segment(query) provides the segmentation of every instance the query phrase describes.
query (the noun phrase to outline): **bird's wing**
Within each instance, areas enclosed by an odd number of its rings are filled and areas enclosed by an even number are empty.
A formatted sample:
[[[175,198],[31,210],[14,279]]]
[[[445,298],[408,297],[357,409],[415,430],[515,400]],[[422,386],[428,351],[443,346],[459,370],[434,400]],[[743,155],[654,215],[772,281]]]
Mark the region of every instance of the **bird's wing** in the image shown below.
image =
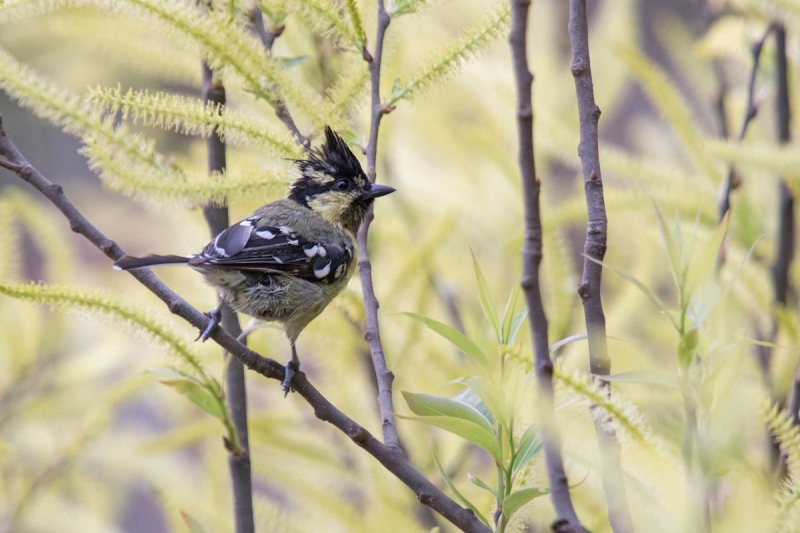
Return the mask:
[[[318,282],[334,282],[346,274],[354,252],[352,242],[344,236],[331,242],[322,243],[306,237],[287,226],[257,225],[256,219],[248,218],[224,230],[200,253],[189,260],[189,265],[201,267],[227,268],[268,273],[283,273]]]

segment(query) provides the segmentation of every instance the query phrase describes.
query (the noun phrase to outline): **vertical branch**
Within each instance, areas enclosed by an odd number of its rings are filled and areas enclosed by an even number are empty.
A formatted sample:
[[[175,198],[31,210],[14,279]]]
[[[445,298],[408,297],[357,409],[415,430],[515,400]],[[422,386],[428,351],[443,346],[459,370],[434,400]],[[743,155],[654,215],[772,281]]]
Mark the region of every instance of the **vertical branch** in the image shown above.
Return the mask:
[[[785,179],[781,179],[779,191],[779,220],[778,251],[775,263],[772,270],[776,304],[786,305],[789,288],[789,272],[794,250],[794,234],[793,197]],[[790,128],[791,116],[788,81],[788,68],[786,46],[786,30],[782,25],[776,24],[775,28],[777,72],[776,120],[778,128],[778,139],[781,144],[787,144],[790,140]]]
[[[237,358],[231,358],[228,362],[225,378],[227,403],[236,432],[237,443],[226,443],[229,453],[228,459],[233,489],[235,528],[236,533],[254,533],[254,518],[252,500],[252,487],[247,420],[247,398],[243,363]],[[226,154],[225,145],[216,130],[207,140],[208,162],[209,174],[222,173],[226,167]],[[204,61],[202,94],[204,102],[221,106],[225,105],[225,90],[223,85],[214,79],[214,73]],[[227,205],[206,205],[203,211],[209,227],[212,238],[229,226],[229,217]],[[223,305],[221,326],[232,336],[237,337],[242,333],[237,315],[227,305]],[[225,352],[225,358],[231,357]]]
[[[568,28],[572,50],[572,62],[571,69],[574,79],[579,113],[580,139],[578,150],[582,167],[588,216],[582,279],[577,291],[582,299],[589,346],[589,361],[592,375],[610,375],[610,360],[607,347],[605,318],[601,298],[602,261],[606,252],[607,232],[607,222],[599,157],[598,134],[599,107],[595,103],[590,63],[586,0],[570,0],[570,7]],[[608,506],[609,521],[615,533],[632,531],[620,460],[620,451],[612,421],[609,417],[596,414],[594,418],[601,458],[602,481]],[[607,395],[611,394],[609,383],[601,380],[599,384]]]
[[[358,254],[358,266],[364,301],[366,324],[364,337],[369,346],[378,386],[378,403],[381,419],[381,424],[384,442],[387,446],[401,448],[395,424],[392,391],[393,374],[386,363],[381,340],[378,313],[379,304],[375,295],[372,276],[372,269],[367,247],[369,226],[374,218],[374,213],[371,207],[357,234]],[[366,150],[367,160],[367,175],[371,182],[376,181],[376,163],[378,132],[382,117],[391,110],[383,106],[380,99],[380,74],[385,33],[391,19],[385,8],[384,0],[377,0],[377,27],[374,47],[371,54],[365,46],[361,53],[368,64],[371,86],[370,132]]]
[[[517,101],[518,161],[522,180],[525,221],[522,253],[522,271],[521,286],[524,292],[529,311],[529,324],[533,343],[538,415],[541,424],[547,474],[551,491],[551,499],[558,518],[551,528],[559,532],[578,532],[585,531],[575,512],[562,459],[560,440],[553,407],[553,366],[548,349],[548,326],[540,292],[539,269],[542,258],[542,230],[539,206],[540,184],[536,176],[533,141],[533,116],[531,92],[533,77],[529,69],[527,54],[527,23],[530,0],[512,0],[512,19],[509,39],[516,83]]]
[[[772,270],[775,302],[777,306],[786,306],[789,289],[789,273],[794,253],[794,197],[785,180],[781,179],[779,186],[778,203],[779,228],[778,233],[778,249]],[[776,103],[776,119],[778,130],[778,139],[781,144],[787,144],[790,140],[791,110],[789,98],[788,66],[786,44],[786,30],[782,24],[775,23],[777,92]],[[795,374],[790,401],[791,417],[796,426],[800,423],[800,365]],[[776,316],[773,328],[773,340],[777,336],[778,325]]]

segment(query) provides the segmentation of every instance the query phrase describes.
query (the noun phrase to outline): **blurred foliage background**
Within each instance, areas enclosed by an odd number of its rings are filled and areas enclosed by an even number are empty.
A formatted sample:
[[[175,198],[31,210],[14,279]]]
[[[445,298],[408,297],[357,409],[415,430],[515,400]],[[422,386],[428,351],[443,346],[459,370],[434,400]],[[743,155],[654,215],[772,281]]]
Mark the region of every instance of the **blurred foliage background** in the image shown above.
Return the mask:
[[[727,130],[736,133],[745,111],[752,44],[774,19],[787,26],[790,88],[797,87],[800,2],[790,0],[673,1],[601,0],[589,2],[592,66],[600,119],[601,157],[610,230],[606,262],[637,278],[675,314],[682,285],[670,258],[683,257],[697,280],[683,316],[692,324],[692,393],[698,404],[701,487],[715,531],[797,530],[799,439],[769,403],[787,403],[799,361],[797,298],[792,289],[786,306],[775,305],[770,271],[776,255],[780,176],[797,192],[798,155],[775,141],[775,41],[767,39],[755,81],[758,112],[741,144],[724,139],[716,101],[725,102]],[[68,301],[0,299],[0,527],[10,531],[185,531],[185,514],[209,531],[232,531],[230,485],[220,423],[146,374],[147,369],[185,364],[163,342],[114,310],[127,306],[165,326],[217,380],[222,372],[221,350],[211,343],[192,344],[195,333],[129,276],[112,270],[107,258],[74,234],[52,206],[7,171],[0,174],[0,283],[8,287],[30,281],[78,287],[111,304],[102,308]],[[513,89],[503,5],[483,0],[418,1],[390,24],[381,92],[398,107],[384,119],[378,149],[378,180],[400,191],[379,205],[369,240],[386,355],[395,376],[395,409],[410,415],[399,391],[451,396],[462,390],[453,380],[480,374],[479,366],[403,311],[433,317],[463,332],[492,357],[510,357],[519,376],[529,373],[530,341],[525,326],[512,346],[499,346],[481,309],[470,250],[474,252],[498,309],[518,285],[522,222]],[[201,187],[172,191],[147,184],[164,178],[193,186],[207,170],[204,139],[151,127],[112,104],[130,89],[199,96],[201,69],[198,42],[128,2],[0,1],[1,86],[0,107],[6,129],[34,166],[58,184],[90,220],[131,254],[197,252],[209,238],[199,205],[211,195]],[[418,504],[409,490],[339,432],[315,419],[307,404],[293,395],[284,400],[276,383],[248,374],[251,444],[258,531],[451,531],[453,527]],[[630,509],[639,531],[695,531],[699,504],[680,450],[686,434],[683,398],[677,387],[679,342],[669,319],[635,284],[607,270],[603,288],[613,372],[614,397],[604,405],[619,426]],[[535,141],[545,235],[543,287],[552,343],[585,333],[577,287],[586,215],[577,153],[578,125],[570,63],[566,2],[540,0],[532,8],[529,43],[534,81]],[[284,3],[261,1],[267,23],[287,25],[273,47],[301,100],[331,105],[293,109],[302,132],[316,134],[330,121],[357,147],[368,133],[366,65],[344,31],[318,15],[313,0]],[[305,373],[334,404],[374,433],[379,432],[373,373],[364,341],[359,283],[355,281],[302,335],[297,346]],[[557,400],[563,448],[580,518],[591,531],[609,531],[589,404],[597,399],[589,382],[586,341],[575,338],[553,352],[558,361]],[[273,137],[246,138],[229,153],[231,221],[243,218],[258,206],[282,196],[290,179],[291,137],[244,79],[225,71],[230,108]],[[143,181],[128,182],[123,168],[99,179],[77,152],[105,142],[79,132],[79,141],[29,111],[76,131],[47,107],[59,97],[24,98],[24,79],[34,71],[56,88],[78,94],[75,109],[113,110],[129,136],[144,135],[163,156],[150,171],[129,167]],[[494,463],[483,450],[440,429],[399,419],[400,434],[411,461],[443,488],[431,451],[459,490],[487,517],[493,513],[493,496],[469,481],[467,473],[490,480]],[[397,92],[445,51],[489,19],[497,22],[478,45],[412,91]],[[216,295],[187,269],[163,268],[157,275],[199,310],[212,308]],[[722,266],[713,264],[720,192],[732,162],[742,183],[733,194]],[[545,531],[554,517],[546,496],[521,508],[507,531]],[[248,337],[252,349],[282,361],[289,355],[283,334],[266,327]],[[789,456],[789,477],[780,481],[772,468],[767,423],[772,423]],[[546,488],[541,456],[520,473],[519,486]],[[519,428],[534,422],[533,393],[529,389],[516,406]],[[370,43],[375,25],[372,1],[357,1]],[[792,288],[799,282],[796,261],[789,274]],[[244,2],[217,2],[220,12]],[[795,117],[800,99],[791,98]]]

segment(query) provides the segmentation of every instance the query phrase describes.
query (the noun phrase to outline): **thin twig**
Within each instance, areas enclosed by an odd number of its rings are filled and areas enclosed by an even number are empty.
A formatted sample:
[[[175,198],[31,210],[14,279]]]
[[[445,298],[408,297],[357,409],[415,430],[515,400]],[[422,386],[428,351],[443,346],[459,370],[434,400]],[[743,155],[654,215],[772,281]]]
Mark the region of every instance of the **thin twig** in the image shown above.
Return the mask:
[[[380,333],[378,314],[379,303],[375,295],[372,276],[372,268],[367,247],[369,226],[374,218],[374,213],[371,208],[357,233],[358,255],[358,266],[363,295],[366,324],[364,337],[369,346],[378,386],[378,402],[384,443],[390,447],[401,449],[395,424],[392,391],[393,374],[386,364]],[[374,47],[371,54],[364,47],[362,54],[369,67],[371,86],[371,114],[369,140],[366,148],[367,162],[367,176],[374,184],[376,177],[376,161],[378,132],[383,115],[390,111],[383,106],[380,100],[380,77],[384,37],[391,18],[385,9],[384,0],[377,0],[377,27]]]
[[[262,14],[256,2],[253,6],[250,10],[249,16],[253,30],[259,37],[268,56],[272,56],[272,47],[276,38],[283,33],[285,26],[282,25],[268,30],[265,27]],[[310,139],[302,134],[294,121],[292,116],[284,100],[281,98],[277,87],[272,88],[276,93],[277,99],[277,103],[274,107],[276,116],[282,121],[291,133],[297,144],[303,146],[303,152],[309,151],[310,145]]]
[[[589,53],[587,13],[585,0],[570,0],[569,33],[572,50],[572,62],[571,69],[574,79],[579,113],[580,139],[578,150],[582,167],[588,218],[582,277],[578,292],[582,300],[589,347],[589,361],[592,374],[603,376],[610,374],[611,361],[608,355],[605,318],[601,298],[602,261],[606,251],[607,235],[607,222],[599,157],[598,128],[600,109],[595,103]],[[625,490],[619,447],[611,418],[600,414],[594,417],[595,426],[601,458],[601,475],[608,508],[609,521],[615,533],[632,532],[632,527]],[[597,380],[606,395],[610,396],[611,392],[609,382],[602,380]]]
[[[512,0],[512,15],[511,30],[509,38],[516,82],[517,102],[518,158],[524,194],[525,225],[522,252],[522,269],[521,286],[524,292],[529,311],[529,322],[534,353],[537,397],[537,411],[542,430],[542,437],[546,468],[551,491],[551,500],[555,509],[557,518],[552,527],[556,532],[577,532],[586,531],[577,517],[570,494],[568,482],[563,463],[560,441],[553,405],[553,365],[549,355],[548,338],[548,326],[540,291],[539,268],[542,258],[542,229],[539,204],[540,184],[536,176],[533,140],[533,116],[531,90],[533,78],[528,65],[527,50],[527,23],[530,0]]]
[[[748,127],[758,112],[758,106],[755,100],[755,84],[757,77],[762,49],[765,42],[769,35],[774,30],[774,24],[769,24],[761,38],[753,43],[751,50],[752,60],[752,67],[749,77],[745,112],[737,139],[741,143],[745,137]],[[725,214],[730,210],[730,198],[732,193],[740,184],[740,179],[735,168],[732,164],[729,169],[719,206],[718,211],[720,222],[724,218]]]
[[[228,362],[225,378],[225,392],[237,438],[236,446],[231,449],[232,443],[228,443],[229,455],[228,460],[232,483],[235,525],[235,533],[253,533],[255,529],[252,495],[252,482],[249,446],[246,385],[243,365],[238,359],[233,358]],[[202,66],[203,83],[202,92],[204,102],[222,106],[226,105],[226,96],[224,86],[214,78],[214,73],[204,60]],[[209,174],[222,173],[226,170],[226,147],[216,129],[207,139],[208,164]],[[210,204],[204,207],[203,212],[209,227],[212,239],[229,226],[229,214],[227,204],[224,202],[218,205]],[[226,305],[223,305],[221,324],[224,330],[238,339],[242,332],[237,314]],[[230,354],[224,353],[224,358],[228,358]]]
[[[397,448],[383,444],[365,429],[336,408],[315,388],[310,384],[302,371],[298,371],[293,378],[293,387],[313,409],[316,417],[332,424],[374,457],[415,493],[421,504],[429,506],[464,532],[486,533],[490,532],[470,510],[464,508],[448,497],[414,468]],[[66,197],[61,186],[50,182],[33,167],[15,146],[4,130],[0,115],[0,158],[0,166],[11,170],[39,191],[64,214],[73,231],[83,236],[112,260],[117,260],[126,254],[122,249],[87,220],[82,214]],[[210,319],[181,298],[164,284],[148,268],[127,271],[167,305],[171,312],[179,316],[198,329],[204,329]],[[284,378],[284,366],[273,359],[264,357],[239,342],[221,328],[214,328],[210,338],[238,359],[248,368],[268,378],[281,382]]]

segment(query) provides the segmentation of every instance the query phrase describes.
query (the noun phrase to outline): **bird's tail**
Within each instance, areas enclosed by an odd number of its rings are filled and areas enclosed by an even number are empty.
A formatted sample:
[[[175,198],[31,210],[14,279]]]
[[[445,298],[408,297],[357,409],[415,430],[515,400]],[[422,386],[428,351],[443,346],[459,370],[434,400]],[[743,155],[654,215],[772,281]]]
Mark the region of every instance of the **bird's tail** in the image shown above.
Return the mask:
[[[183,264],[188,263],[189,259],[188,257],[173,255],[150,255],[143,257],[124,256],[114,263],[114,269],[119,270],[128,270],[146,267],[169,264]]]

